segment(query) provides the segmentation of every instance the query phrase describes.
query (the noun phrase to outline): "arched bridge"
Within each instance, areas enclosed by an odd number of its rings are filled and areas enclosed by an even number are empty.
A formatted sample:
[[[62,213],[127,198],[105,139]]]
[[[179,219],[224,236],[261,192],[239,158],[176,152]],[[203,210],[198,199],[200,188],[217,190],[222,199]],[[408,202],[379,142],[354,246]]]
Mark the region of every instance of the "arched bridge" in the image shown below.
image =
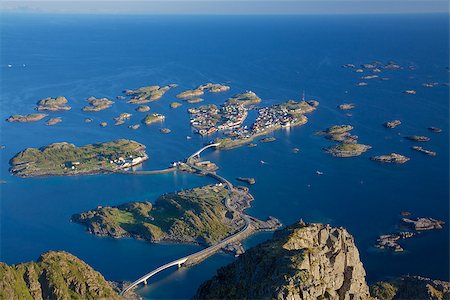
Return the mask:
[[[207,149],[211,147],[217,147],[221,144],[219,143],[213,143],[209,144],[200,149],[187,158],[187,162],[191,161],[189,160],[197,156],[199,156],[200,153]]]

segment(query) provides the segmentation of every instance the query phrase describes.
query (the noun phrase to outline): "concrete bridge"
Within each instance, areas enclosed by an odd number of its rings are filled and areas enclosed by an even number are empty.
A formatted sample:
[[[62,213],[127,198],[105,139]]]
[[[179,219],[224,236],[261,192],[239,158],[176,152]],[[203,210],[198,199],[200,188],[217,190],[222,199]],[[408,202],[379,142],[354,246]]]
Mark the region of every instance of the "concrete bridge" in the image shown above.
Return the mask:
[[[202,250],[163,265],[141,277],[132,283],[122,291],[120,295],[124,295],[128,291],[141,283],[147,284],[147,280],[156,274],[166,269],[177,265],[178,267],[195,265],[218,251],[230,243],[241,240],[250,234],[253,230],[251,223],[251,218],[247,215],[243,213],[240,213],[240,217],[244,220],[245,224],[242,229],[218,243]],[[190,163],[191,159],[198,156],[202,152],[208,148],[220,146],[218,142],[214,144],[210,144],[202,148],[194,153],[186,159],[186,163],[192,168],[205,175],[213,178],[219,182],[225,184],[228,191],[228,195],[225,199],[224,203],[227,209],[231,211],[236,211],[230,204],[231,197],[233,197],[234,187],[232,183],[223,177],[215,173],[204,170],[191,164]]]
[[[219,143],[213,143],[209,144],[205,146],[188,157],[186,161],[187,161],[188,164],[191,159],[200,155],[200,153],[207,149],[211,147],[217,147],[221,144]]]

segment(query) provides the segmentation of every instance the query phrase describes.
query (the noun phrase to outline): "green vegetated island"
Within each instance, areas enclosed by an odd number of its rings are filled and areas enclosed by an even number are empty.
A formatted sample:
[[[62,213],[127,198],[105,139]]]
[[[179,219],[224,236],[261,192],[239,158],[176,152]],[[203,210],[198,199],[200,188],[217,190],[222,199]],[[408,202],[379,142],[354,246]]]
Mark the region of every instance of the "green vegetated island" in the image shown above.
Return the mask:
[[[66,252],[48,252],[41,255],[37,261],[18,264],[9,266],[0,262],[0,299],[27,299],[32,300],[55,299],[121,299],[118,294],[118,290],[112,285],[98,272],[78,258]]]
[[[92,174],[108,172],[130,167],[139,164],[148,159],[144,145],[131,140],[120,139],[110,142],[91,144],[79,147],[66,142],[56,143],[40,148],[28,148],[15,155],[10,161],[12,174],[21,177],[61,175],[75,175]]]
[[[117,238],[132,237],[153,242],[166,242],[193,243],[205,245],[211,245],[216,243],[235,232],[243,226],[241,218],[237,215],[230,213],[226,207],[225,202],[229,191],[222,185],[209,185],[188,190],[165,194],[159,197],[154,204],[150,202],[132,202],[112,207],[98,207],[93,210],[74,215],[72,221],[84,225],[90,233],[100,236],[109,236]]]

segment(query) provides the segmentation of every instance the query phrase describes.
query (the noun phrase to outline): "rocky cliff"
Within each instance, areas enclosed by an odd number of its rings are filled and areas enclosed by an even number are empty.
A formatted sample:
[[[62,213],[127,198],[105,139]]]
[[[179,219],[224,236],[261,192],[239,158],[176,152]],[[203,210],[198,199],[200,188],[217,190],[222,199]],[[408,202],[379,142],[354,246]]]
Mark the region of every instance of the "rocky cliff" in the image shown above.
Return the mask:
[[[305,225],[302,221],[284,229],[277,231],[272,239],[252,248],[242,255],[233,263],[220,269],[216,276],[202,284],[193,299],[337,299],[370,299],[369,288],[365,280],[365,272],[352,236],[344,228],[334,228],[328,225],[316,224]]]
[[[121,299],[100,273],[97,272],[88,265],[76,257],[66,252],[48,252],[40,256],[37,262],[30,262],[9,266],[0,262],[0,299],[32,299],[36,300],[45,299]]]

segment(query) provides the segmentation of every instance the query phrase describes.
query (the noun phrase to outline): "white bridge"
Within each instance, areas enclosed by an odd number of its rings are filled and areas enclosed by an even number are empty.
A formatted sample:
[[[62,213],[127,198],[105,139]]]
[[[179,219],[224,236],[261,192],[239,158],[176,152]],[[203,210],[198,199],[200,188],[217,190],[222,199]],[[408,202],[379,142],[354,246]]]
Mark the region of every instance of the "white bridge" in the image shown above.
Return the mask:
[[[252,230],[250,217],[243,213],[240,213],[241,218],[244,220],[245,224],[241,230],[228,237],[216,244],[194,253],[161,266],[145,275],[133,282],[120,293],[121,296],[133,288],[141,283],[147,284],[147,280],[156,274],[168,268],[175,266],[179,268],[184,265],[192,265],[215,253],[228,244],[241,239],[250,233]],[[232,183],[219,175],[208,171],[205,171],[200,168],[191,165],[191,167],[200,172],[204,172],[207,175],[226,185],[229,193],[225,200],[225,205],[227,209],[232,211],[234,210],[230,205],[229,201],[234,189]],[[216,147],[220,145],[218,142],[214,144],[210,144],[202,148],[190,156],[186,160],[187,164],[189,165],[191,159],[197,156],[206,149],[212,147]]]

